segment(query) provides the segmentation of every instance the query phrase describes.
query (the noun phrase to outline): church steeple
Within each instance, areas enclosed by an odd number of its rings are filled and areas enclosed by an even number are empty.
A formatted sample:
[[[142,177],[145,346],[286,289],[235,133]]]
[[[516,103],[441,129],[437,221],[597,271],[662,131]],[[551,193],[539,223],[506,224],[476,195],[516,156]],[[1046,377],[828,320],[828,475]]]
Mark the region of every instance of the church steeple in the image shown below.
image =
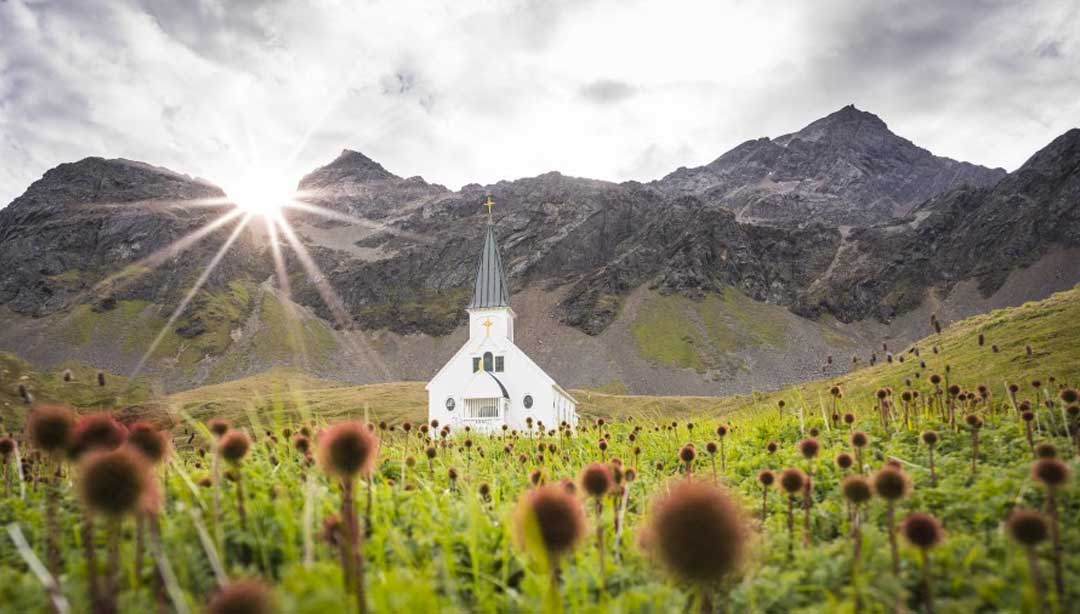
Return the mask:
[[[478,266],[474,287],[474,294],[468,308],[473,309],[499,307],[509,307],[509,294],[508,285],[498,249],[491,212],[494,203],[489,196],[484,205],[488,207],[488,220],[485,239]]]

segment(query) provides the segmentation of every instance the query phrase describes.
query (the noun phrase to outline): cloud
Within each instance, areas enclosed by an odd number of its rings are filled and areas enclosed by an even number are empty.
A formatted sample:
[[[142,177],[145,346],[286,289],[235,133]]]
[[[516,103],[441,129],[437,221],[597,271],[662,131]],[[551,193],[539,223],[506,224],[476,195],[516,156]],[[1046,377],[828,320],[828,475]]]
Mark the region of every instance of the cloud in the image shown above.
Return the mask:
[[[766,4],[729,0],[676,3],[640,0],[514,0],[503,2],[408,0],[357,3],[344,0],[87,0],[79,3],[6,0],[0,9],[0,207],[48,169],[90,155],[139,159],[224,184],[257,170],[297,178],[349,148],[361,151],[401,176],[417,175],[454,188],[468,182],[488,183],[550,171],[615,180],[656,178],[678,167],[703,164],[746,139],[788,133],[851,102],[882,117],[894,131],[939,154],[1012,169],[1080,118],[1080,8],[1053,0],[1029,0],[1022,3],[961,0],[957,2],[829,0],[819,3],[780,0]]]
[[[636,93],[636,88],[629,84],[618,80],[600,79],[589,83],[581,87],[579,91],[582,97],[593,102],[604,104],[617,103],[627,99]]]

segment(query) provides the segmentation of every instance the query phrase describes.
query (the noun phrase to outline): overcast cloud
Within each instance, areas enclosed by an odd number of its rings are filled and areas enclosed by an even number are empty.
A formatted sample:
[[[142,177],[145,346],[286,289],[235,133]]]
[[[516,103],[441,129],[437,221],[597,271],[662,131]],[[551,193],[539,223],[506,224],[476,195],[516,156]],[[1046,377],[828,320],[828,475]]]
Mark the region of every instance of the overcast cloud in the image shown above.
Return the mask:
[[[1011,170],[1052,139],[1080,122],[1080,8],[1061,0],[876,2],[862,0],[655,2],[616,0],[545,2],[537,0],[476,2],[307,0],[106,0],[66,1],[0,0],[0,207],[53,166],[88,156],[123,157],[151,162],[225,185],[255,168],[294,181],[347,148],[361,151],[401,176],[420,175],[451,187],[534,175],[551,170],[603,179],[653,179],[679,167],[704,164],[746,139],[783,134],[850,103],[881,116],[895,132],[938,154]]]

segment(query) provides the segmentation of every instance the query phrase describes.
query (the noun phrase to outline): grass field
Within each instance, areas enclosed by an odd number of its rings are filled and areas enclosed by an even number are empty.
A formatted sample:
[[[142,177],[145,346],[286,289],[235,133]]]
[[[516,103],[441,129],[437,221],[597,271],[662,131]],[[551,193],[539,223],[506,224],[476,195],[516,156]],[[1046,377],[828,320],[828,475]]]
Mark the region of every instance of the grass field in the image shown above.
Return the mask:
[[[619,612],[849,612],[926,611],[930,598],[937,612],[1070,612],[1080,598],[1080,507],[1077,423],[1061,391],[1080,383],[1080,289],[1050,299],[965,320],[908,348],[878,349],[879,363],[822,380],[775,391],[726,398],[630,396],[575,390],[583,417],[579,431],[478,436],[460,432],[432,441],[401,425],[424,421],[425,393],[418,382],[349,387],[285,370],[175,394],[159,401],[173,412],[175,453],[154,471],[165,495],[152,516],[160,526],[160,541],[144,532],[141,558],[137,525],[129,515],[119,524],[95,517],[95,548],[85,548],[86,508],[77,488],[87,465],[65,460],[57,480],[22,428],[25,412],[10,385],[29,382],[39,398],[64,399],[83,409],[101,408],[114,398],[149,399],[147,391],[94,387],[92,369],[77,373],[77,387],[4,358],[4,419],[28,464],[5,464],[9,484],[0,507],[0,522],[26,536],[26,548],[0,535],[0,612],[46,611],[45,570],[32,571],[30,561],[47,559],[49,497],[57,500],[58,593],[73,611],[89,611],[90,570],[115,584],[120,612],[199,611],[219,591],[242,577],[262,578],[279,612],[322,612],[358,609],[342,570],[342,532],[321,540],[324,519],[353,508],[370,534],[362,541],[364,601],[372,611]],[[654,502],[687,478],[722,490],[741,510],[749,552],[735,568],[696,583],[681,579],[638,539],[655,516]],[[601,512],[581,494],[573,498],[588,516],[588,529],[562,563],[554,585],[535,535],[518,541],[515,505],[538,482],[576,481],[586,464],[617,459],[637,476],[601,498]],[[371,478],[359,481],[356,507],[342,505],[342,486],[297,449],[290,435],[348,418],[371,422],[381,444]],[[891,507],[878,495],[853,513],[839,486],[846,475],[874,476],[891,458],[903,469],[912,489]],[[944,525],[944,538],[923,563],[922,551],[899,537],[895,571],[889,529],[915,511],[930,513]],[[1002,523],[1016,506],[1045,511],[1039,522],[1057,521],[1059,549],[1046,538],[1028,552],[1007,536]],[[254,440],[249,452],[225,473],[205,421],[222,415]],[[1035,455],[1030,442],[1052,444],[1070,475],[1053,495],[1030,474]],[[811,488],[789,496],[758,482],[759,471],[795,468],[812,475]],[[697,551],[698,562],[722,556],[733,544],[723,541]],[[932,466],[921,432],[933,429],[939,436]],[[833,461],[840,452],[857,453],[856,466],[844,471]],[[814,437],[818,454],[803,456],[798,442]],[[1032,421],[1019,420],[1016,405],[1030,403]],[[851,432],[865,432],[868,442],[856,451]],[[976,440],[965,417],[981,423]],[[693,460],[680,457],[693,442]],[[1042,577],[1037,591],[1032,568]]]

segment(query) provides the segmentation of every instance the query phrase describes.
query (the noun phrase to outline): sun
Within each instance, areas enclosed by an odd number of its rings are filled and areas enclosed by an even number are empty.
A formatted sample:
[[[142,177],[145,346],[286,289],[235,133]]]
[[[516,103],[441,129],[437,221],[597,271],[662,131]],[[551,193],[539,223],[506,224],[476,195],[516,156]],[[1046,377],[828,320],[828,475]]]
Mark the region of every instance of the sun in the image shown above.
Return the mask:
[[[275,217],[295,198],[296,190],[295,183],[288,178],[272,172],[251,172],[232,181],[226,182],[224,189],[229,200],[241,209],[251,214]]]

